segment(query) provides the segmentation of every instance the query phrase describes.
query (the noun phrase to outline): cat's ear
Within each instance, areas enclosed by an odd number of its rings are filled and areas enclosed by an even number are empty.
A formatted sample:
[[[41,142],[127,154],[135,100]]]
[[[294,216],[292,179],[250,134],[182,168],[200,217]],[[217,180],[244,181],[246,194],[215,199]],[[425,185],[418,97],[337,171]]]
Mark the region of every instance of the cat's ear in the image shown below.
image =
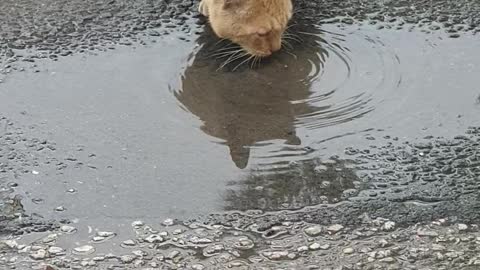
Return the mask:
[[[225,9],[229,9],[233,8],[238,7],[244,2],[246,1],[244,0],[223,0],[224,4],[223,2],[223,8]]]

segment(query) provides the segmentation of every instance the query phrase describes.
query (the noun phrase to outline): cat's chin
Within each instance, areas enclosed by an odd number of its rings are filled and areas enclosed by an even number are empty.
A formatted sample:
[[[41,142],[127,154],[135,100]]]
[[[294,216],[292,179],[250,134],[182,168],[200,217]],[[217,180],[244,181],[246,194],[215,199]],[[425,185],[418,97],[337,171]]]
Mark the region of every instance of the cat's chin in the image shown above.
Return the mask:
[[[244,48],[250,56],[255,56],[257,57],[264,58],[268,57],[272,55],[272,52],[265,52],[254,50],[249,50],[251,49]]]

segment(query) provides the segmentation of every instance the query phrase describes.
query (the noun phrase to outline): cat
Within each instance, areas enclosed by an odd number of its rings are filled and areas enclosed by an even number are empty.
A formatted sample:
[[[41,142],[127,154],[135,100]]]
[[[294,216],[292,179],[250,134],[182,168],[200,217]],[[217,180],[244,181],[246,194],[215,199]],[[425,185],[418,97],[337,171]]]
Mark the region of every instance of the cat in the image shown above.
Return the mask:
[[[199,7],[200,13],[207,17],[213,30],[218,37],[223,39],[227,39],[241,46],[246,53],[252,56],[262,57],[266,57],[281,49],[282,45],[282,37],[293,14],[293,5],[291,0],[201,0]]]

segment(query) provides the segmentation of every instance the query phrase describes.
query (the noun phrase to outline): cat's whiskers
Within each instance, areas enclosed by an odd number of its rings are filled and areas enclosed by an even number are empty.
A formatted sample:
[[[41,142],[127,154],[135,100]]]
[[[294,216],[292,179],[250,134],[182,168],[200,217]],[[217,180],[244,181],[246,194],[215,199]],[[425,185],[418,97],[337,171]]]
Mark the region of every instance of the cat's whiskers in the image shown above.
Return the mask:
[[[251,64],[251,69],[254,69],[255,67],[256,64],[258,66],[259,63],[260,65],[261,57],[255,55]]]
[[[306,35],[314,36],[318,36],[318,34],[306,32],[299,31],[298,33]]]
[[[293,49],[293,47],[290,42],[286,40],[286,39],[282,37],[281,43],[283,48],[284,47],[285,47],[289,49]],[[286,46],[283,46],[284,45]]]
[[[296,60],[298,59],[297,55],[296,55],[293,53],[287,50],[285,50],[286,53],[290,55]]]
[[[303,39],[302,39],[297,35],[289,33],[284,33],[283,38],[295,41],[299,43],[302,43],[303,41]]]
[[[226,66],[231,63],[248,55],[247,53],[243,51],[243,49],[231,55],[217,70],[218,71],[222,69]]]
[[[249,57],[241,62],[241,63],[236,66],[232,71],[234,71],[239,67],[250,60],[254,57],[256,56],[254,55],[250,55],[250,57]]]
[[[229,56],[234,55],[244,50],[242,49],[238,49],[238,50],[223,52],[221,52],[211,55],[217,59],[223,58]]]
[[[222,38],[220,39],[218,39],[220,40],[216,42],[213,46],[216,46],[225,41],[228,41],[228,39]]]

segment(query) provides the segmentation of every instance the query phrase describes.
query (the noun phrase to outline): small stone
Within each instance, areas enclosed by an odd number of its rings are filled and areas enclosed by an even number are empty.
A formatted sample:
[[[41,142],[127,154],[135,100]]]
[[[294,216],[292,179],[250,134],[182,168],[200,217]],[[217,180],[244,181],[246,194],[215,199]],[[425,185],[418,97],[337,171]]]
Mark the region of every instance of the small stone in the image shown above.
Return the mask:
[[[330,248],[330,245],[328,244],[324,244],[319,247],[321,250],[326,250]]]
[[[438,244],[432,244],[432,250],[437,251],[442,251],[446,249],[445,246]]]
[[[163,225],[168,226],[172,226],[174,223],[173,219],[169,218],[163,221]]]
[[[350,254],[354,253],[354,249],[352,248],[345,248],[343,251],[344,254]]]
[[[41,242],[45,243],[49,243],[53,242],[57,240],[58,236],[57,234],[50,234],[41,240],[43,241]]]
[[[43,249],[39,249],[41,250],[38,250],[30,254],[30,256],[32,259],[39,260],[45,259],[47,256],[47,251]]]
[[[305,246],[301,246],[297,248],[297,251],[300,252],[304,252],[309,250],[309,247]],[[318,246],[318,243],[317,244]]]
[[[128,240],[126,240],[122,242],[123,245],[128,246],[134,246],[136,245],[135,241],[134,241],[130,239]]]
[[[310,244],[308,248],[311,250],[316,250],[320,249],[320,244],[315,242],[315,243]]]
[[[235,243],[235,247],[238,249],[245,250],[252,249],[254,246],[254,242],[250,239],[247,237],[243,237],[239,239],[238,242]]]
[[[436,237],[438,236],[438,233],[434,231],[422,229],[418,229],[417,231],[417,235],[419,236]]]
[[[120,257],[120,260],[124,263],[132,263],[136,258],[136,256],[134,255],[130,255],[131,254],[127,255],[124,255]]]
[[[105,240],[107,238],[99,236],[95,236],[91,239],[95,242],[100,242]]]
[[[135,221],[133,222],[132,223],[132,227],[140,227],[144,226],[144,222],[142,221]]]
[[[52,246],[48,249],[48,251],[49,253],[53,255],[58,255],[64,253],[64,249],[60,247]]]
[[[309,227],[304,230],[307,235],[314,237],[319,235],[322,231],[322,227],[319,225],[314,225]]]
[[[395,261],[395,259],[391,257],[386,257],[384,258],[379,260],[380,262],[387,263],[394,263]]]
[[[149,266],[153,268],[158,268],[159,266],[160,265],[156,262],[151,262],[150,261]]]
[[[66,210],[64,206],[58,206],[60,207],[56,207],[54,210],[58,212],[61,212]]]
[[[113,232],[104,231],[101,231],[97,232],[97,234],[98,236],[106,238],[115,236],[116,234]]]
[[[385,222],[382,228],[385,231],[391,231],[395,229],[396,223],[392,221],[389,221]]]
[[[164,240],[161,236],[157,235],[151,235],[147,237],[144,240],[150,243],[160,243],[164,241]]]
[[[206,267],[201,264],[195,264],[191,266],[191,269],[194,270],[204,270],[205,268]]]
[[[98,257],[93,257],[92,260],[96,262],[103,261],[105,260],[105,257],[103,256],[96,256]]]
[[[340,231],[345,227],[339,224],[335,224],[330,226],[326,229],[331,233],[336,233]]]
[[[466,231],[468,229],[468,225],[464,224],[458,224],[458,230],[461,231]]]
[[[84,246],[77,247],[73,249],[74,253],[76,253],[82,255],[90,254],[94,252],[95,250],[96,249],[92,246],[88,245],[84,245]]]
[[[78,230],[75,227],[66,225],[62,225],[64,226],[61,226],[60,230],[65,233],[72,234],[76,232]]]
[[[148,253],[142,250],[135,250],[131,252],[133,253],[131,254],[133,254],[138,257],[143,257],[148,255]]]
[[[314,171],[318,173],[322,173],[328,171],[328,167],[324,165],[319,165],[315,167],[314,170]]]
[[[37,175],[39,174],[39,172],[34,170],[32,170],[32,174]]]
[[[1,243],[2,243],[6,245],[8,247],[12,249],[14,249],[18,247],[18,243],[14,240],[3,240],[1,241],[0,242]]]
[[[383,248],[384,248],[390,245],[390,243],[385,239],[381,239],[379,242],[380,246]]]
[[[280,260],[285,259],[288,255],[289,254],[288,251],[267,251],[263,253],[264,256],[271,260]]]

